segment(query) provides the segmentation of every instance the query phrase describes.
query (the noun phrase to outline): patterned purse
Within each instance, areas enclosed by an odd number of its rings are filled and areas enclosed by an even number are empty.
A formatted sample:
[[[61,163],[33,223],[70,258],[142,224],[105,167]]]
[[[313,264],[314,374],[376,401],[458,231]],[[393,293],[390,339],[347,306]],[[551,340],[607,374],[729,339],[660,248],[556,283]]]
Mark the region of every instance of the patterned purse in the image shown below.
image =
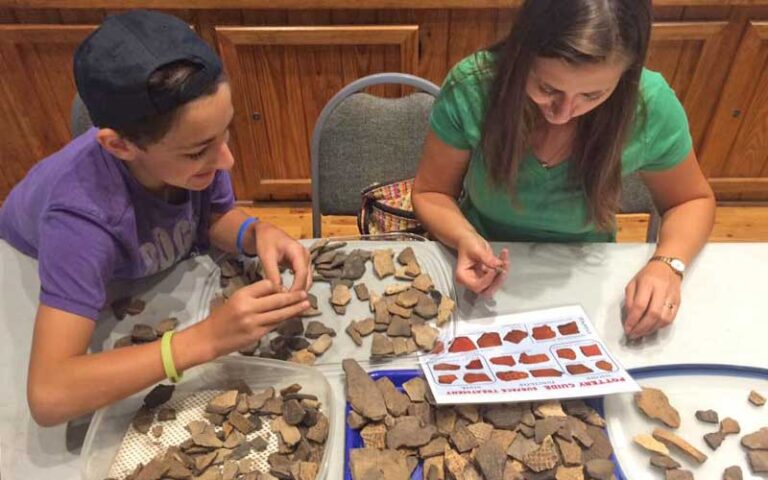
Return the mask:
[[[399,232],[423,234],[424,230],[413,211],[411,200],[411,194],[414,178],[384,184],[376,183],[366,188],[361,192],[362,198],[362,205],[357,217],[358,229],[362,235],[371,235]]]

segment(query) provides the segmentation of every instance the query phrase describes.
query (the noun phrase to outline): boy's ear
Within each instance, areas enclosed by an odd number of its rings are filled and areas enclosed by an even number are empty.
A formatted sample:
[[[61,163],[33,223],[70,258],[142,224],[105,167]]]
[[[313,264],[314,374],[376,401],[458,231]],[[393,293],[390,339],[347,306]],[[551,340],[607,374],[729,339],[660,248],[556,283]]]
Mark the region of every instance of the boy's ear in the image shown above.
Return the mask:
[[[102,147],[118,158],[125,161],[131,161],[135,159],[138,153],[139,149],[136,145],[120,136],[115,130],[108,128],[102,128],[97,133],[96,138]]]

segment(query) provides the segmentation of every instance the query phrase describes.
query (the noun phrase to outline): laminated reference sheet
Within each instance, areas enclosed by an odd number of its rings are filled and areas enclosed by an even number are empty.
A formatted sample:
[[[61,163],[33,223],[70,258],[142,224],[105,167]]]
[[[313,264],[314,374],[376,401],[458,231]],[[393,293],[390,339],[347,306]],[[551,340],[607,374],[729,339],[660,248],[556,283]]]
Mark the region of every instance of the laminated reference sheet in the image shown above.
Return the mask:
[[[481,322],[488,324],[481,327],[470,324],[460,325],[452,342],[440,353],[422,356],[420,363],[438,404],[517,402],[600,396],[617,393],[639,391],[639,386],[604,345],[581,306],[569,306],[500,316]]]

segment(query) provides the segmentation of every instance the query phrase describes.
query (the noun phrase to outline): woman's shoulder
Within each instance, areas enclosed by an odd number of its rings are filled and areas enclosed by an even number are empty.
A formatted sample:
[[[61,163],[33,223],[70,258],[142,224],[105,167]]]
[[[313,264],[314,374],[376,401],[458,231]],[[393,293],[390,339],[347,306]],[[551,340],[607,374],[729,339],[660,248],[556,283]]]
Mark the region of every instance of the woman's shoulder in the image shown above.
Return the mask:
[[[480,50],[469,55],[455,64],[449,72],[443,84],[443,88],[454,88],[458,86],[470,87],[486,87],[493,78],[495,71],[495,63],[494,54],[487,50]]]
[[[661,73],[644,68],[641,75],[639,88],[640,98],[646,110],[655,111],[668,109],[680,104],[680,102],[675,92]]]

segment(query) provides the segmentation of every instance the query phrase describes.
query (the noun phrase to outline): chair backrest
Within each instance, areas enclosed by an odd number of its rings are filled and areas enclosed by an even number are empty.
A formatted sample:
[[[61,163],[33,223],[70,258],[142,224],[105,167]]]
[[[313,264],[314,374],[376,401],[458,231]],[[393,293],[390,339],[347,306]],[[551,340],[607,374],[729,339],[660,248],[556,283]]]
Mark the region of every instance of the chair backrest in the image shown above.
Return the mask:
[[[352,215],[358,212],[361,202],[361,190],[374,183],[398,180],[414,176],[417,169],[428,128],[428,120],[432,105],[440,90],[438,86],[424,79],[407,74],[385,73],[364,77],[347,85],[328,102],[321,113],[314,128],[311,145],[313,237],[321,236],[321,218],[322,214]],[[400,98],[383,98],[360,92],[369,87],[383,84],[398,84],[416,88],[419,92]]]
[[[629,214],[636,213],[645,213],[650,215],[650,219],[647,231],[646,240],[649,244],[657,241],[661,220],[650,193],[643,182],[639,175],[635,173],[627,176],[623,178],[621,199],[620,212]]]
[[[79,95],[76,93],[72,103],[70,121],[71,134],[72,138],[76,138],[86,131],[93,125],[89,115],[88,111]]]

